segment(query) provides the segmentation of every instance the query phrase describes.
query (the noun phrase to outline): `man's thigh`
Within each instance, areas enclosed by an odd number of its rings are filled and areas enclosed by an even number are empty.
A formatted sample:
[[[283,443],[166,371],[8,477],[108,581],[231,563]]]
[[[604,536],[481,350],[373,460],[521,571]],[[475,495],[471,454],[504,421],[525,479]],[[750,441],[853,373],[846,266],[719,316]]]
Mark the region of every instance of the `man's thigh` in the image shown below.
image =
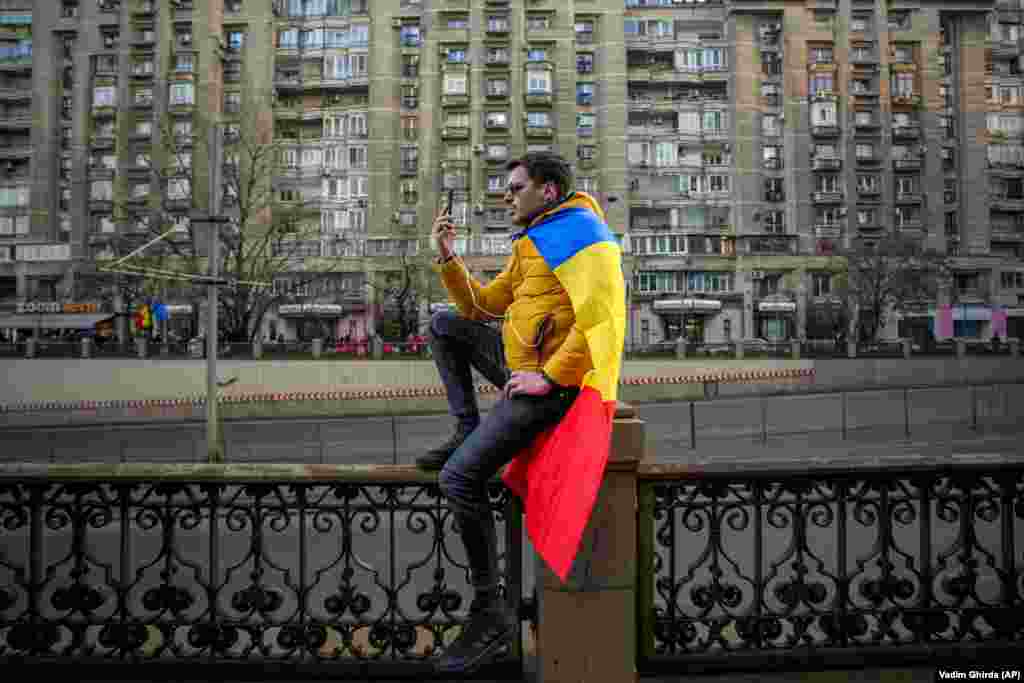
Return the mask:
[[[483,418],[480,424],[452,456],[443,469],[457,472],[461,477],[480,482],[491,478],[506,464],[513,459],[541,433],[561,420],[571,405],[579,390],[563,389],[538,397],[521,395],[511,398],[502,397]]]
[[[437,314],[432,322],[432,329],[438,333],[447,336],[464,345],[468,352],[471,365],[495,386],[501,388],[507,380],[507,372],[504,354],[504,347],[501,333],[490,324],[465,318],[455,313],[446,312]]]

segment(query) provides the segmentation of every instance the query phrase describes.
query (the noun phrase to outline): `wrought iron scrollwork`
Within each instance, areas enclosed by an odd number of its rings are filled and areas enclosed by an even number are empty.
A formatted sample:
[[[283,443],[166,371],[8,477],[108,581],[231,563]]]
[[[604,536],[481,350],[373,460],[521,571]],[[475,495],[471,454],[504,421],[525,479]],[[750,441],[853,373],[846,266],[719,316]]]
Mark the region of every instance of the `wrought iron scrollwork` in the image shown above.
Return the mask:
[[[1024,638],[1024,563],[1024,468],[1016,466],[990,470],[966,466],[950,471],[823,473],[686,474],[675,480],[640,481],[651,501],[647,519],[653,554],[643,564],[653,568],[649,590],[654,602],[645,608],[650,640],[642,643],[641,658],[703,657],[758,651],[774,656],[804,648],[855,648],[861,645],[904,647],[987,643],[1019,644]]]
[[[243,661],[336,662],[348,659],[418,663],[444,648],[468,617],[469,571],[448,504],[436,483],[376,482],[115,482],[79,481],[0,483],[0,659],[26,657],[150,661],[229,659]],[[510,494],[496,482],[487,494],[500,529],[509,521]],[[520,567],[506,567],[503,579],[521,587]]]

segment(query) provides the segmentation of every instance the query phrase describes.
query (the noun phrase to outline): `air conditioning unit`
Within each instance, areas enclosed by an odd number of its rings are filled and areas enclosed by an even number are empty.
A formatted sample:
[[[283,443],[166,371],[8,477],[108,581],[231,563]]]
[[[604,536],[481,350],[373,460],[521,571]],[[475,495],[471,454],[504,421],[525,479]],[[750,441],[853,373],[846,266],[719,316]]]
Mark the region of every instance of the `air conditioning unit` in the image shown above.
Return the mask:
[[[752,280],[757,280],[764,279],[765,275],[764,271],[760,270],[750,270],[750,276]]]
[[[484,144],[475,144],[472,149],[474,153],[482,153],[485,151],[486,147]]]
[[[399,18],[393,18],[392,21],[392,27],[395,28],[401,28],[402,24],[402,20]]]

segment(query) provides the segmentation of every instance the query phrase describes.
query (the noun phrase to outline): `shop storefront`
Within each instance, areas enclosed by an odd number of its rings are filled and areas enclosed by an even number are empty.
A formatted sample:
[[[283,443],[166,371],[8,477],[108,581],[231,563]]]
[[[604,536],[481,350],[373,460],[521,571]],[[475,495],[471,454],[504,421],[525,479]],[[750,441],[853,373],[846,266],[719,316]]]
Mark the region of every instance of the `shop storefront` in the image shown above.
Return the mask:
[[[282,304],[278,308],[281,326],[278,330],[278,338],[308,342],[314,339],[327,339],[336,338],[339,322],[344,315],[344,307],[340,304]]]
[[[755,324],[756,336],[769,342],[774,343],[783,342],[796,336],[795,323],[796,303],[791,301],[761,301],[757,303]]]
[[[989,339],[993,336],[1021,338],[1024,333],[1024,308],[982,304],[956,304],[949,307],[949,315],[952,319],[952,337],[971,339]],[[937,320],[938,310],[933,305],[925,312],[903,314],[899,318],[899,335],[913,338],[916,344],[948,337],[949,327],[944,328]],[[1005,328],[1001,322],[1005,317]]]
[[[113,317],[111,312],[104,311],[98,303],[85,302],[29,301],[18,303],[6,313],[0,313],[0,331],[4,339],[11,341],[24,339],[39,334],[44,337],[61,338],[86,335],[91,336],[96,334],[97,325]]]
[[[666,340],[673,340],[683,337],[691,344],[703,344],[713,340],[708,340],[708,331],[711,319],[722,310],[722,301],[713,299],[681,298],[683,299],[661,299],[653,302],[653,310],[662,319]]]

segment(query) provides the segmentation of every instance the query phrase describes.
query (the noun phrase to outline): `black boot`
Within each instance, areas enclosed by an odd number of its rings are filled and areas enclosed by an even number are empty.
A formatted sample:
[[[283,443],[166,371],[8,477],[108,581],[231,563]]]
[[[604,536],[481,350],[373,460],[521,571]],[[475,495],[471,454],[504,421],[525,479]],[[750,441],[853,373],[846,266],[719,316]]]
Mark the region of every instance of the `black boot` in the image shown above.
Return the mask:
[[[419,468],[427,470],[440,470],[451,456],[463,443],[475,427],[460,422],[455,432],[448,440],[439,446],[432,449],[422,456],[416,457],[415,462]]]
[[[509,645],[514,632],[514,620],[512,611],[495,599],[478,597],[470,606],[470,621],[463,627],[460,634],[444,651],[435,666],[436,672],[443,675],[460,674],[470,674],[499,654],[505,646]]]

